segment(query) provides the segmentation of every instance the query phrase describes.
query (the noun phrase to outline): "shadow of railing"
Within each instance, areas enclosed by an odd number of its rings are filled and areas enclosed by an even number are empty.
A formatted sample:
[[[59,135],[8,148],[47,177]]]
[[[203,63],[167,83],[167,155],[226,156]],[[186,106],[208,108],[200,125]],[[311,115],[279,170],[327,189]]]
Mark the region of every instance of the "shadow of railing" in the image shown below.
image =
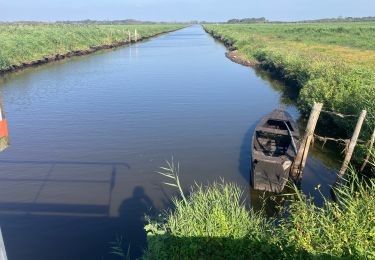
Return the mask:
[[[0,184],[5,182],[10,183],[14,182],[27,183],[40,183],[39,187],[33,195],[33,200],[29,202],[19,201],[14,201],[13,198],[8,200],[3,197],[0,203],[0,212],[26,213],[61,214],[61,213],[68,214],[96,215],[101,216],[109,216],[110,212],[110,207],[112,199],[112,194],[115,187],[118,167],[125,167],[127,170],[131,168],[129,164],[124,162],[101,162],[79,161],[69,161],[47,160],[43,161],[29,160],[0,160],[1,165],[7,164],[12,165],[28,165],[32,166],[39,165],[45,165],[49,166],[46,175],[42,177],[38,177],[11,176],[7,175],[3,176],[0,175]],[[83,188],[81,192],[85,192],[84,188],[86,184],[99,184],[108,185],[108,200],[106,204],[94,205],[75,202],[71,204],[62,202],[54,203],[50,201],[46,202],[37,202],[41,194],[48,184],[81,184]],[[108,175],[108,178],[104,178],[90,177],[90,172],[86,169],[86,177],[79,176],[75,177],[70,175],[69,177],[54,176],[54,178],[50,178],[55,169],[55,167],[60,165],[79,166],[107,166],[111,168],[104,171],[104,174]]]

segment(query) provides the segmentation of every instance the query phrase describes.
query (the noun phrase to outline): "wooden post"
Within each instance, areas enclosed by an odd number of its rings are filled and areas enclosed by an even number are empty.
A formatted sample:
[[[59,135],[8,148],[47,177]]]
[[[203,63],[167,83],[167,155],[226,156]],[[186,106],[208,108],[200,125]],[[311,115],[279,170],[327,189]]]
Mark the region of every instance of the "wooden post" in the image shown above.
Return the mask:
[[[375,128],[374,130],[370,141],[369,150],[365,160],[362,165],[360,171],[363,172],[363,170],[364,170],[366,166],[369,161],[372,151],[375,140]]]
[[[129,30],[128,31],[128,42],[131,43],[131,34]]]
[[[3,238],[1,231],[1,227],[0,230],[0,260],[6,260],[8,259],[6,253],[5,246]]]
[[[315,103],[310,114],[310,115],[303,139],[300,143],[300,147],[298,151],[294,162],[292,168],[291,172],[291,176],[294,181],[299,181],[302,177],[302,175],[309,150],[310,145],[312,141],[317,122],[323,105],[322,103]]]
[[[357,122],[352,138],[350,140],[342,166],[338,174],[338,179],[337,177],[336,183],[340,182],[339,181],[344,175],[347,169],[353,153],[355,147],[361,130],[363,122],[366,116],[366,110],[362,110],[362,111]]]
[[[135,42],[137,42],[137,30],[135,28],[135,37],[134,35],[135,39]]]

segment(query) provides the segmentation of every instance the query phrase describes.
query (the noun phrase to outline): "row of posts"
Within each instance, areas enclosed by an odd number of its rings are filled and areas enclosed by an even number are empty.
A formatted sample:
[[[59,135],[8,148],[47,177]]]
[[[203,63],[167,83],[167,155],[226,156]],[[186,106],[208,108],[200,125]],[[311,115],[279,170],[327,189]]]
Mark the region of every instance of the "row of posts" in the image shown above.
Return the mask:
[[[304,136],[300,143],[300,147],[298,151],[293,165],[291,171],[291,177],[295,182],[299,182],[301,180],[303,172],[306,162],[309,149],[314,137],[314,133],[323,105],[322,103],[315,103],[312,109],[305,132]],[[361,129],[366,116],[367,112],[366,110],[362,110],[360,114],[355,128],[352,136],[347,147],[344,160],[340,169],[336,183],[340,181],[346,172],[353,154],[355,146],[356,146]],[[374,145],[375,139],[375,128],[370,141],[369,150],[371,151]],[[363,171],[369,161],[371,154],[369,152],[360,170]]]
[[[134,42],[137,42],[138,40],[138,34],[136,29],[135,28],[134,35]],[[131,43],[132,41],[132,36],[130,30],[128,30],[128,42]]]

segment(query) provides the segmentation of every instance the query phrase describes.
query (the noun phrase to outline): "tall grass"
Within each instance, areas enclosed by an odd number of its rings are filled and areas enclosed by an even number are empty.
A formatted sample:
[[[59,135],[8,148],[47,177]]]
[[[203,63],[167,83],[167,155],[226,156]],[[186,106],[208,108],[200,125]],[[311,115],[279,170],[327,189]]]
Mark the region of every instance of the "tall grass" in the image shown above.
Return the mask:
[[[242,198],[243,192],[236,184],[221,182],[206,186],[197,185],[191,188],[190,195],[185,200],[173,198],[173,209],[165,213],[161,219],[151,220],[145,228],[148,233],[148,247],[144,254],[143,259],[317,259],[334,259],[338,258],[357,259],[375,259],[375,179],[359,179],[356,174],[350,174],[349,178],[340,186],[334,188],[337,202],[324,198],[323,206],[319,207],[314,204],[312,198],[306,196],[294,186],[294,194],[284,195],[287,202],[283,205],[280,215],[273,218],[266,217],[262,210],[258,212],[246,209],[244,202]]]
[[[136,29],[138,38],[152,36],[156,34],[173,30],[184,27],[181,25],[166,24],[154,25],[103,25],[61,24],[4,24],[0,26],[0,71],[8,69],[13,65],[19,65],[41,59],[58,54],[63,54],[74,51],[83,50],[104,45],[108,45],[116,42],[127,41],[129,37],[128,33],[131,32],[131,38],[134,39]]]

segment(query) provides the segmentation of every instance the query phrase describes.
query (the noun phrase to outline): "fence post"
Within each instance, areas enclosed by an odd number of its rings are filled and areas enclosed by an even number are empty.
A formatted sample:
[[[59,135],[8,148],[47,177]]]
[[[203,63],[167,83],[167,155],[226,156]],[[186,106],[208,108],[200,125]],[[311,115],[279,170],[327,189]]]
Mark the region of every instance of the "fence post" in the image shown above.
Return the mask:
[[[137,30],[135,28],[135,42],[137,42]]]
[[[323,105],[322,103],[315,103],[310,114],[308,122],[303,139],[300,143],[300,147],[298,151],[294,162],[292,167],[291,176],[294,181],[299,181],[302,177],[302,175],[309,150],[310,145],[312,141],[317,122]]]
[[[359,117],[353,134],[351,139],[350,140],[342,166],[338,174],[338,179],[337,177],[336,183],[340,182],[339,181],[344,175],[347,169],[353,153],[355,147],[362,127],[362,125],[366,116],[367,111],[363,109]]]
[[[369,161],[373,147],[375,140],[375,128],[374,130],[370,141],[369,150],[365,160],[362,165],[360,171],[363,172],[363,170],[364,170],[366,166]]]
[[[128,31],[128,42],[131,43],[131,34],[129,30]]]

